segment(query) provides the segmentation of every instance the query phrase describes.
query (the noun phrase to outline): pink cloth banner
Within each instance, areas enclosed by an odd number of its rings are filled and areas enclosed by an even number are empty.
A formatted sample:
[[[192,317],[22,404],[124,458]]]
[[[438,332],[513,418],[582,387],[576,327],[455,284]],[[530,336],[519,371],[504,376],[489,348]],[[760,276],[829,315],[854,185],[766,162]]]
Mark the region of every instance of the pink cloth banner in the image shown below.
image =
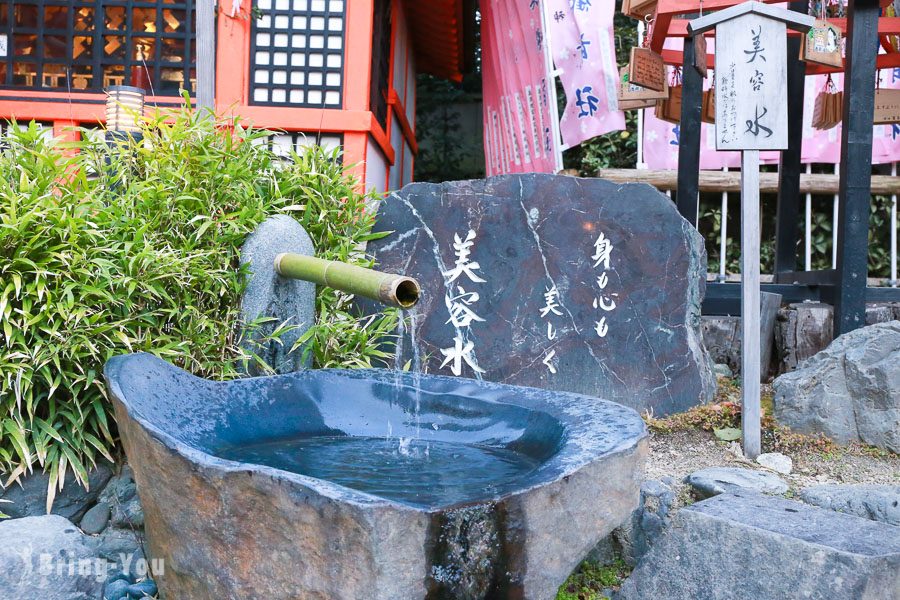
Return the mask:
[[[485,144],[487,175],[521,172],[555,172],[558,145],[552,133],[557,112],[549,100],[546,48],[541,19],[541,6],[537,0],[487,0],[481,4],[482,26],[482,62]]]
[[[841,125],[828,130],[815,130],[811,124],[815,97],[826,87],[827,75],[806,77],[804,95],[803,138],[800,160],[804,163],[823,163],[836,164],[840,162]],[[680,136],[680,126],[657,119],[652,109],[646,109],[644,113],[643,139],[644,162],[649,169],[678,169],[678,144]],[[719,152],[715,150],[714,125],[703,123],[701,127],[700,169],[720,170],[724,167],[740,168],[740,152]],[[878,164],[900,161],[900,125],[878,125],[873,128],[873,163]],[[880,70],[881,86],[885,88],[900,88],[900,68]],[[780,152],[762,152],[760,157],[762,162],[776,165],[780,159]],[[838,90],[843,89],[843,75],[838,74],[831,76]],[[680,49],[682,41],[671,39],[666,41],[666,48]],[[711,75],[704,80],[704,89],[708,89],[713,79]],[[708,40],[708,49],[711,54],[714,50],[712,40]]]
[[[561,72],[560,77],[567,100],[560,122],[560,131],[564,147],[573,147],[598,135],[625,128],[624,114],[618,110],[616,96],[618,77],[614,46],[613,19],[615,8],[615,0],[545,0],[547,4],[546,12],[554,63]]]

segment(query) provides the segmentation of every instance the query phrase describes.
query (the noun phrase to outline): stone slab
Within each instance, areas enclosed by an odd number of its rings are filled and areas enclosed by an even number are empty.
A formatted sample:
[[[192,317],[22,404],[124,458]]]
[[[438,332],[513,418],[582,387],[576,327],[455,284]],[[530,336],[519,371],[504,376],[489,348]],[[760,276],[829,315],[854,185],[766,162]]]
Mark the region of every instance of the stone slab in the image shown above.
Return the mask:
[[[826,484],[804,488],[799,495],[804,502],[825,508],[873,520],[887,523],[896,526],[900,526],[900,485],[845,485]]]
[[[708,497],[729,492],[744,491],[752,491],[769,494],[784,494],[790,487],[778,476],[771,473],[742,468],[728,467],[710,467],[690,474],[683,480],[689,485],[702,497]]]
[[[482,378],[486,380],[594,395],[662,416],[711,400],[716,384],[700,338],[700,305],[705,289],[706,256],[703,241],[695,229],[678,214],[671,200],[649,186],[540,174],[527,174],[439,184],[414,183],[388,196],[380,206],[376,231],[394,233],[367,246],[381,269],[417,277],[423,288],[422,298],[401,343],[401,364],[421,358],[421,371]]]
[[[5,520],[0,523],[0,598],[6,599],[77,600],[97,600],[100,596],[105,575],[105,563],[95,557],[86,541],[86,537],[66,518],[56,515]]]
[[[765,598],[892,600],[900,599],[900,528],[779,498],[744,492],[719,495],[687,507],[678,512],[673,522],[623,585],[618,596],[620,600],[654,599],[731,600],[757,600]]]

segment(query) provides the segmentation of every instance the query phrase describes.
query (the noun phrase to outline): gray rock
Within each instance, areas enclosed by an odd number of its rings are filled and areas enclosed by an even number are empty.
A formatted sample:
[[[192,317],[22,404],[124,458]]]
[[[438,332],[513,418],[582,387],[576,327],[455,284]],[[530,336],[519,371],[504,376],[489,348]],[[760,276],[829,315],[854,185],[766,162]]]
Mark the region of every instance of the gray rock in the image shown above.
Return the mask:
[[[803,501],[820,507],[838,511],[864,518],[900,526],[900,486],[882,485],[840,485],[826,484],[806,488],[801,491],[800,496]]]
[[[775,452],[773,453],[763,453],[757,456],[756,462],[762,466],[773,471],[786,475],[791,473],[793,466],[792,459],[781,453]]]
[[[165,561],[164,574],[154,577],[166,597],[199,600],[223,598],[308,598],[391,600],[399,598],[549,598],[594,545],[628,517],[638,501],[641,467],[647,451],[646,427],[637,412],[614,403],[580,395],[457,378],[377,370],[307,370],[286,375],[219,382],[201,380],[153,356],[144,354],[112,358],[105,372],[126,454],[132,463],[144,507],[149,554]],[[382,439],[390,425],[394,435],[440,444],[484,445],[501,451],[527,454],[533,462],[528,472],[512,479],[498,472],[489,489],[446,484],[433,464],[408,486],[421,495],[349,482],[336,468],[322,478],[225,458],[224,440],[242,440],[241,444],[327,434]],[[366,484],[391,477],[375,465]]]
[[[128,590],[130,584],[127,580],[119,579],[108,582],[104,590],[103,600],[121,600],[122,598],[127,596]]]
[[[602,565],[606,565],[613,564],[617,558],[621,555],[621,546],[615,538],[618,529],[602,540],[595,546],[585,558],[586,561]]]
[[[142,547],[143,535],[141,531],[109,527],[100,536],[98,542],[95,546],[97,554],[102,558],[111,562],[120,563],[126,561],[129,556],[136,552],[142,552]]]
[[[728,378],[733,378],[734,374],[733,370],[726,364],[722,363],[715,363],[713,369],[714,373],[718,376],[722,376]]]
[[[859,441],[900,454],[900,321],[891,321],[861,328],[841,336],[821,352],[803,362],[797,370],[778,377],[774,383],[774,412],[778,421],[796,431],[808,434],[821,433],[841,443]]]
[[[675,500],[675,493],[671,487],[660,481],[649,480],[643,483],[641,487],[640,502],[638,508],[633,511],[630,519],[613,533],[622,548],[621,553],[627,564],[634,565],[647,553],[655,541],[659,538],[670,521],[672,506]]]
[[[101,461],[88,474],[89,490],[82,487],[75,479],[71,470],[67,469],[63,490],[57,492],[50,514],[59,515],[77,523],[89,508],[96,502],[97,497],[112,475],[111,465]],[[10,501],[10,505],[5,502],[0,510],[12,518],[45,515],[49,475],[38,471],[21,478],[20,483],[15,483],[0,492],[0,498]]]
[[[248,324],[259,318],[274,318],[272,322],[260,326],[250,333],[245,349],[256,354],[278,373],[292,372],[307,366],[302,363],[302,348],[289,352],[301,335],[315,322],[315,284],[308,282],[283,278],[274,270],[274,259],[279,254],[285,252],[314,256],[315,252],[311,239],[301,225],[288,215],[275,215],[265,220],[245,241],[241,251],[241,263],[249,265],[250,277],[242,299],[241,314],[244,323]],[[264,341],[265,336],[270,336],[277,326],[284,322],[296,328],[283,334],[278,341]],[[262,369],[251,360],[247,367],[250,375],[262,375]]]
[[[100,595],[105,574],[105,563],[96,559],[84,536],[75,525],[61,516],[49,515],[0,521],[0,598],[12,600],[96,600]]]
[[[747,491],[753,491],[768,494],[784,494],[789,488],[788,484],[779,477],[771,473],[742,468],[728,467],[711,467],[692,473],[685,478],[684,482],[690,485],[698,495],[704,498],[730,492]]]
[[[144,513],[139,498],[136,496],[126,503],[113,506],[111,520],[112,526],[127,528],[142,528],[144,524]]]
[[[143,598],[146,596],[154,596],[157,592],[157,587],[154,581],[150,579],[148,579],[132,585],[128,587],[127,592],[130,595],[137,598]]]
[[[136,492],[136,486],[130,466],[126,464],[118,475],[114,476],[100,495],[99,500],[107,503],[111,508],[110,525],[114,527],[129,528],[142,528],[144,517],[142,508]]]
[[[109,522],[110,516],[110,506],[105,502],[101,501],[86,512],[79,525],[84,533],[93,535],[102,532],[106,527]]]
[[[679,215],[670,199],[649,186],[542,174],[524,174],[438,184],[414,183],[391,195],[380,205],[375,233],[392,233],[367,245],[381,269],[417,277],[424,291],[413,316],[415,327],[402,332],[401,363],[414,358],[414,349],[422,358],[421,371],[481,378],[491,381],[592,395],[657,415],[672,414],[713,399],[716,381],[700,336],[700,305],[705,291],[706,253],[701,235]],[[593,259],[597,242],[612,244],[607,265],[602,253]],[[450,281],[457,264],[478,265],[471,278],[467,271],[455,271],[460,278]],[[366,313],[380,309],[374,303],[359,302]],[[469,362],[446,358],[464,353]],[[451,320],[448,306],[458,313]]]
[[[110,506],[127,502],[136,496],[136,485],[134,481],[133,472],[129,464],[124,464],[119,473],[112,477],[109,481],[107,485],[100,494],[99,500],[107,502]]]
[[[120,555],[119,560],[111,564],[107,581],[110,582],[116,579],[120,579],[124,580],[129,584],[137,580],[150,574],[150,567],[152,563],[148,562],[142,550],[138,549],[128,555]],[[164,563],[157,563],[164,568]]]
[[[670,599],[713,600],[812,599],[897,600],[900,587],[900,528],[809,506],[802,503],[750,493],[721,494],[680,510],[670,526],[624,583],[618,596],[621,600]]]

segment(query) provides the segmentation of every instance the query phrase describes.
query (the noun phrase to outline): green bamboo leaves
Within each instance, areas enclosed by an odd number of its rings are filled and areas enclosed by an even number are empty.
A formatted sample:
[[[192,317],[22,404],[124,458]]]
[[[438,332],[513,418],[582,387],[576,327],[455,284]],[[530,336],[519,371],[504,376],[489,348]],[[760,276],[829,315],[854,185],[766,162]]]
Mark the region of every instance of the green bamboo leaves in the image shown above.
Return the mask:
[[[188,111],[176,111],[148,118],[142,143],[127,140],[110,147],[89,139],[72,147],[52,142],[34,126],[8,136],[0,155],[0,475],[5,486],[36,468],[50,473],[49,507],[69,474],[86,486],[88,469],[101,458],[112,459],[116,451],[116,431],[101,374],[103,365],[112,355],[147,350],[204,377],[229,378],[237,376],[240,362],[253,359],[240,350],[239,304],[246,273],[240,270],[239,249],[246,235],[271,213],[286,212],[302,223],[313,238],[321,257],[372,266],[359,245],[370,237],[374,216],[364,207],[375,199],[359,194],[336,154],[313,147],[285,162],[269,149],[267,133],[243,128],[237,123],[199,117]],[[323,288],[318,299],[319,324],[309,333],[317,366],[375,366],[387,359],[382,344],[396,326],[396,312],[365,320],[350,313],[348,298]]]

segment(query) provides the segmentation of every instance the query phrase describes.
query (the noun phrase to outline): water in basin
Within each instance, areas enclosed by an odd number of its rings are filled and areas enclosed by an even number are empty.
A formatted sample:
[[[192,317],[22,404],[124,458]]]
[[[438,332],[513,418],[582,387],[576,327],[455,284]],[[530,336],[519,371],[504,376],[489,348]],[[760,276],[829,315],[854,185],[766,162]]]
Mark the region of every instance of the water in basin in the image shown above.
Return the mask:
[[[534,471],[541,463],[536,459],[509,449],[488,446],[416,439],[403,439],[399,444],[397,438],[342,436],[314,436],[282,439],[226,448],[217,453],[223,458],[248,463],[260,464],[328,481],[384,498],[418,507],[431,508],[492,497],[518,489],[523,477]]]

